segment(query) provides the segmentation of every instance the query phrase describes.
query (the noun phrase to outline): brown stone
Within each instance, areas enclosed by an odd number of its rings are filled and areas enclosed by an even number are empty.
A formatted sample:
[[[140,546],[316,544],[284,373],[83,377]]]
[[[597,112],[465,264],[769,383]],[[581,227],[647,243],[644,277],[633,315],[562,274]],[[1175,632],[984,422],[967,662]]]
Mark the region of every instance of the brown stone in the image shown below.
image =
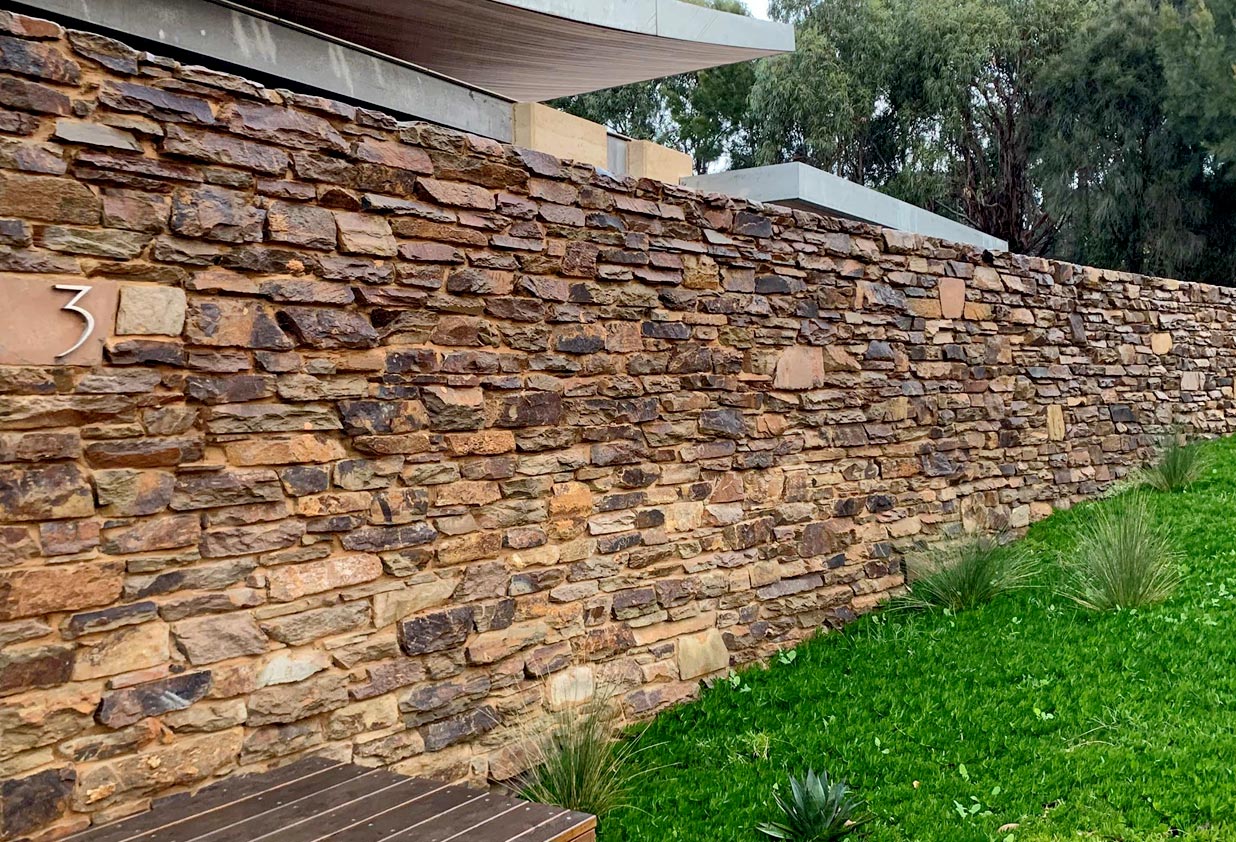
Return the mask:
[[[8,646],[0,654],[0,696],[36,688],[51,688],[68,682],[72,674],[75,652],[72,647],[47,645],[20,647]]]
[[[74,224],[99,224],[101,205],[99,198],[84,185],[71,179],[39,175],[26,175],[15,173],[0,173],[0,214],[54,222]]]
[[[488,210],[492,210],[497,206],[494,194],[483,188],[472,184],[442,181],[433,179],[420,179],[417,184],[419,190],[427,199],[451,206]]]
[[[281,174],[289,167],[290,160],[287,152],[276,147],[172,123],[167,125],[162,147],[165,152],[208,162],[239,167],[273,175]]]
[[[272,202],[268,209],[266,218],[267,230],[267,239],[273,242],[287,243],[314,249],[331,250],[336,246],[337,239],[335,218],[331,211],[311,205],[282,202]]]
[[[346,254],[358,254],[391,257],[397,255],[397,245],[388,222],[381,217],[349,212],[336,211],[334,215],[337,228],[338,244],[339,250]]]
[[[181,289],[163,286],[125,284],[120,287],[120,300],[115,331],[122,335],[156,335],[179,336],[184,327],[187,305],[185,293]]]
[[[196,515],[186,514],[139,520],[128,526],[105,532],[102,547],[107,554],[120,555],[170,549],[195,545],[201,536],[200,520]]]
[[[100,102],[115,110],[140,113],[158,120],[203,124],[214,124],[214,116],[209,103],[204,99],[176,93],[164,89],[127,82],[107,81],[98,92]]]
[[[456,647],[464,643],[472,629],[474,609],[470,606],[461,606],[412,618],[401,622],[397,625],[400,647],[405,654],[414,655],[435,652]]]
[[[80,769],[72,806],[76,809],[97,809],[121,799],[148,794],[175,786],[186,786],[221,772],[234,764],[241,750],[243,740],[240,728],[212,734],[182,737],[166,745],[151,747],[141,755],[126,756]]]
[[[256,207],[241,193],[213,186],[203,186],[195,188],[181,188],[174,193],[170,221],[171,230],[184,237],[205,239],[231,243],[261,242],[266,212]]]
[[[357,554],[337,557],[298,565],[284,565],[273,570],[268,575],[268,584],[271,599],[282,602],[294,600],[308,595],[364,583],[380,577],[383,570],[380,559],[375,555]]]
[[[305,434],[289,436],[272,436],[240,440],[224,445],[229,464],[245,467],[260,465],[282,465],[334,461],[346,457],[346,452],[337,441],[319,434]]]
[[[232,615],[211,616],[182,621],[173,625],[172,630],[177,647],[193,665],[197,666],[244,655],[263,654],[267,649],[267,640],[255,620],[247,614],[230,614]]]
[[[964,279],[951,277],[944,277],[939,279],[937,286],[942,319],[957,319],[962,317],[965,309],[966,286]]]
[[[170,653],[168,627],[162,622],[150,622],[119,629],[91,641],[77,650],[72,676],[73,681],[83,681],[157,666],[167,661]]]
[[[209,299],[192,298],[188,305],[184,334],[187,341],[208,346],[241,347],[251,349],[283,351],[293,349],[294,343],[277,323],[273,310],[262,301],[213,298]]]
[[[379,338],[375,329],[363,314],[354,310],[307,307],[286,307],[281,312],[287,320],[290,330],[301,342],[314,348],[327,349],[354,348],[372,348],[378,344]]]
[[[76,780],[76,773],[72,765],[44,770],[21,778],[10,778],[0,783],[0,835],[7,839],[14,839],[28,832],[33,831],[62,817],[66,812]]]
[[[247,702],[249,726],[294,722],[314,715],[344,707],[349,701],[348,691],[339,676],[323,675],[297,684],[268,687],[251,694]]]
[[[37,113],[60,115],[69,114],[72,108],[70,99],[61,92],[42,84],[6,76],[0,79],[0,106]],[[24,115],[12,114],[8,121],[12,123],[11,129],[21,134],[33,134],[38,121]]]
[[[329,635],[339,634],[369,624],[370,610],[366,602],[352,602],[327,608],[315,609],[262,621],[262,628],[274,640],[293,646],[298,646]]]
[[[235,133],[280,145],[304,149],[322,149],[343,152],[350,151],[349,146],[329,122],[320,117],[295,109],[244,102],[233,102],[221,113],[220,119],[227,122],[229,129]]]
[[[121,594],[125,564],[115,561],[0,571],[0,621],[105,605],[115,601]]]

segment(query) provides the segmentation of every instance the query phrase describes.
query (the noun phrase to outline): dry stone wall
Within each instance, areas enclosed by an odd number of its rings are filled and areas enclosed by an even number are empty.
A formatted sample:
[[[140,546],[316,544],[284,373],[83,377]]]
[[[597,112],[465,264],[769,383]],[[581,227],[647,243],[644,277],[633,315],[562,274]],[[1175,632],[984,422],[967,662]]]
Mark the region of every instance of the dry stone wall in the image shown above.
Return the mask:
[[[853,618],[901,586],[905,551],[984,512],[1020,526],[1106,486],[1143,458],[1157,431],[1174,422],[1217,433],[1232,429],[1233,291],[1056,264],[608,176],[591,168],[162,59],[96,36],[5,12],[0,14],[0,293],[7,309],[29,284],[116,284],[119,310],[100,365],[0,366],[0,832],[6,838],[57,834],[144,807],[153,795],[313,752],[447,778],[505,777],[517,768],[510,726],[608,687],[635,717],[693,696],[701,679]]]

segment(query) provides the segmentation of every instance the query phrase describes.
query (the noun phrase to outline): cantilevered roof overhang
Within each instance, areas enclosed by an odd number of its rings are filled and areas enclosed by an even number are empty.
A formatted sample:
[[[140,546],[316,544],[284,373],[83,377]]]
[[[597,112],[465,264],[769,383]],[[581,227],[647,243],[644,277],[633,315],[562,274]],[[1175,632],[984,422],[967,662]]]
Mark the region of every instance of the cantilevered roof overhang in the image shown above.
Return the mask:
[[[720,193],[769,204],[854,219],[886,227],[997,251],[1008,251],[1008,242],[956,221],[802,163],[794,162],[687,177],[682,184],[697,190]]]
[[[516,101],[540,101],[793,51],[795,33],[790,25],[726,13],[674,0],[233,0],[228,4],[245,7],[408,62]]]

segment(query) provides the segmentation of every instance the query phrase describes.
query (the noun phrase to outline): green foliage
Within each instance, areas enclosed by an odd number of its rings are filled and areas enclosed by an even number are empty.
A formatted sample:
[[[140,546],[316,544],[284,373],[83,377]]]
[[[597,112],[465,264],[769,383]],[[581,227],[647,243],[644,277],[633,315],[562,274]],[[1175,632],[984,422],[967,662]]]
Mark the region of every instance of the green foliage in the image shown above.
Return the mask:
[[[1236,838],[1231,799],[1236,787],[1236,686],[1231,667],[1231,641],[1236,635],[1236,556],[1231,525],[1236,492],[1236,438],[1213,442],[1214,470],[1179,494],[1147,494],[1146,503],[1158,523],[1169,529],[1182,559],[1183,579],[1171,601],[1133,611],[1084,613],[1051,586],[1019,590],[968,612],[881,612],[797,646],[794,663],[742,670],[739,689],[721,681],[696,702],[663,712],[642,737],[655,745],[640,760],[662,767],[633,791],[631,809],[618,812],[600,826],[600,842],[758,842],[757,824],[770,818],[769,782],[784,780],[785,769],[804,770],[824,758],[861,793],[871,820],[862,827],[867,842],[1158,842],[1226,842]],[[1039,558],[1072,557],[1079,530],[1095,511],[1120,502],[1117,498],[1076,506],[1032,525],[1022,542]],[[746,735],[759,735],[760,751],[748,750]],[[1044,565],[1045,585],[1059,568]]]
[[[914,608],[941,608],[956,612],[977,607],[1005,593],[1029,586],[1037,568],[1036,560],[1021,545],[1009,543],[1005,535],[977,533],[939,543],[921,559],[922,571],[912,566],[909,572],[914,577],[909,585],[909,593],[899,601],[900,606]]]
[[[769,837],[790,842],[836,842],[854,833],[863,820],[858,814],[862,804],[852,793],[844,781],[831,782],[826,771],[817,776],[814,770],[808,770],[804,779],[789,778],[791,792],[787,799],[775,793],[776,803],[782,814],[782,821],[760,824],[757,829]]]
[[[1170,535],[1155,519],[1144,496],[1137,493],[1130,493],[1095,508],[1091,517],[1081,528],[1072,557],[1066,564],[1066,579],[1062,588],[1062,594],[1086,609],[1102,611],[1144,607],[1164,601],[1173,593],[1180,580],[1179,560]]]
[[[755,76],[755,63],[739,63],[560,99],[550,103],[554,107],[607,126],[618,133],[675,147],[693,156],[696,172],[703,172],[725,155],[749,119],[748,98]],[[741,0],[685,0],[695,4],[734,14],[748,15],[749,11]]]
[[[1200,441],[1185,442],[1179,434],[1166,437],[1154,464],[1138,472],[1137,478],[1140,483],[1160,492],[1175,492],[1181,490],[1202,478],[1211,463],[1210,452],[1205,443]]]
[[[1013,250],[1087,264],[1229,285],[1236,284],[1236,0],[772,0],[771,14],[796,26],[797,50],[792,54],[574,98],[559,105],[636,137],[648,138],[689,151],[701,171],[725,161],[736,167],[795,160],[808,163],[1008,239]],[[711,0],[717,8],[736,10],[738,0]]]
[[[599,696],[589,702],[555,713],[548,724],[525,736],[530,749],[530,768],[518,781],[518,793],[526,799],[605,817],[628,805],[633,788],[637,781],[656,770],[639,764],[635,758],[643,750],[636,739],[618,740],[615,713],[608,699]]]

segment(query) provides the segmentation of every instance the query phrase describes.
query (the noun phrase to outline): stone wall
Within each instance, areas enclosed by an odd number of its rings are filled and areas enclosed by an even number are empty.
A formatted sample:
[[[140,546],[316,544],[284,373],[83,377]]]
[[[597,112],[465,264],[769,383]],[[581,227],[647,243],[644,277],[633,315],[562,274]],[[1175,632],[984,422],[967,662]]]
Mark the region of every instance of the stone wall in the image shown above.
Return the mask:
[[[982,511],[1020,526],[1105,486],[1143,459],[1155,433],[1171,422],[1220,433],[1232,429],[1233,291],[990,254],[828,218],[756,207],[651,182],[617,181],[591,168],[176,63],[10,13],[0,14],[0,286],[8,312],[29,284],[116,285],[120,310],[101,365],[0,367],[0,831],[5,838],[61,832],[142,808],[152,795],[313,752],[452,778],[506,777],[517,767],[507,746],[513,724],[606,687],[637,717],[694,695],[699,680],[850,619],[901,586],[904,551]]]

